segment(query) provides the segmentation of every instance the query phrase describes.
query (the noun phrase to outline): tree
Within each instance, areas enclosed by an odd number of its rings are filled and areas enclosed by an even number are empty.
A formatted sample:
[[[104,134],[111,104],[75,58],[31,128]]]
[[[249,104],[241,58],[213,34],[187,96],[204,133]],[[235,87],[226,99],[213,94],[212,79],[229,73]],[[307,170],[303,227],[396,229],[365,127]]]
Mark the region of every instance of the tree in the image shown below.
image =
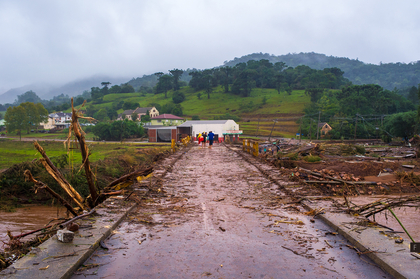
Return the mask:
[[[121,86],[117,85],[113,85],[109,90],[109,93],[113,94],[116,93],[121,93]]]
[[[16,100],[15,103],[17,105],[18,105],[25,102],[39,103],[42,101],[41,98],[38,97],[36,93],[31,90],[30,90],[21,95],[18,95]]]
[[[121,88],[120,93],[131,93],[135,92],[135,90],[133,86],[127,83],[126,83],[122,85]]]
[[[179,80],[184,71],[183,70],[175,69],[174,69],[169,71],[172,74],[173,78],[173,88],[175,91],[180,89],[179,82]]]
[[[321,97],[324,91],[324,89],[322,88],[310,88],[305,90],[305,94],[310,96],[312,102],[316,103]]]
[[[127,138],[136,137],[140,137],[144,135],[144,130],[142,126],[132,121],[125,120],[123,121],[115,121],[111,123],[102,122],[95,125],[92,131],[100,140],[107,140],[118,141]]]
[[[74,100],[74,106],[78,106],[82,104],[83,104],[84,100],[84,99],[83,97],[79,95],[80,96],[77,96]]]
[[[93,116],[94,119],[95,117],[95,119],[100,121],[104,121],[108,120],[107,112],[106,109],[100,109],[100,110],[96,112]]]
[[[123,103],[122,108],[125,110],[135,110],[139,105],[140,104],[134,101],[130,101],[128,100]]]
[[[99,87],[92,87],[91,90],[91,94],[92,100],[99,100],[103,97],[103,93]]]
[[[137,121],[138,119],[138,113],[133,112],[131,115],[131,118],[133,121]]]
[[[223,67],[220,69],[221,71],[224,75],[223,81],[223,85],[225,93],[228,93],[229,91],[229,87],[231,75],[233,71],[232,67],[226,66],[227,67]]]
[[[384,129],[394,136],[399,137],[412,137],[418,128],[418,122],[416,122],[416,111],[410,111],[401,113],[393,114],[385,118],[384,125]]]
[[[167,75],[164,75],[160,76],[158,82],[156,86],[156,93],[165,93],[165,98],[167,98],[167,91],[169,91],[172,87],[172,80],[173,80],[172,76],[165,74]]]
[[[110,82],[101,82],[101,85],[107,88],[108,88],[108,86],[112,83]]]
[[[48,111],[44,108],[42,104],[40,103],[35,104],[31,102],[26,102],[19,105],[24,108],[27,115],[29,125],[27,127],[27,132],[29,135],[29,131],[34,128],[38,131],[38,128],[39,124],[45,122],[48,118]]]
[[[419,103],[418,92],[419,89],[414,86],[412,86],[409,91],[407,98],[408,100],[412,102],[412,103],[417,105]],[[420,86],[419,87],[420,89]]]
[[[9,133],[12,132],[16,131],[19,136],[21,141],[21,136],[22,130],[24,130],[28,128],[29,124],[29,119],[23,106],[16,106],[14,107],[9,107],[6,112],[5,117],[5,122],[6,128]]]
[[[145,115],[141,115],[141,122],[150,122],[151,120],[151,118],[149,114],[149,111],[147,111]]]
[[[108,110],[107,112],[107,116],[110,120],[114,120],[118,118],[118,114],[116,110],[110,109],[112,110]]]
[[[175,91],[173,94],[172,98],[174,103],[177,104],[182,103],[185,99],[185,94],[183,92]]]

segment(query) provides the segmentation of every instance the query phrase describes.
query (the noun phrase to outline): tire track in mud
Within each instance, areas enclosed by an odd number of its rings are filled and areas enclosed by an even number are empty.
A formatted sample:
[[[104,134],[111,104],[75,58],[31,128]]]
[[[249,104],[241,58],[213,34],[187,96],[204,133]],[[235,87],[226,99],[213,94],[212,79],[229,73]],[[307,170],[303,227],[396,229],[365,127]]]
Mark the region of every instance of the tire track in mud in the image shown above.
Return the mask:
[[[218,278],[318,278],[391,278],[375,267],[362,261],[355,252],[345,247],[346,241],[338,236],[325,235],[330,229],[319,221],[311,223],[308,217],[298,212],[286,211],[284,203],[289,199],[282,189],[287,183],[278,171],[269,166],[256,161],[251,163],[239,154],[222,145],[218,145],[211,149],[193,147],[188,151],[167,159],[156,167],[159,178],[153,181],[162,187],[162,195],[154,198],[143,199],[141,204],[115,232],[106,242],[109,251],[98,250],[86,264],[97,264],[95,276],[104,277],[114,273],[113,278],[200,278],[204,277]],[[271,180],[261,174],[261,170],[270,174]],[[73,278],[85,278],[82,274]],[[325,239],[333,248],[326,245]]]

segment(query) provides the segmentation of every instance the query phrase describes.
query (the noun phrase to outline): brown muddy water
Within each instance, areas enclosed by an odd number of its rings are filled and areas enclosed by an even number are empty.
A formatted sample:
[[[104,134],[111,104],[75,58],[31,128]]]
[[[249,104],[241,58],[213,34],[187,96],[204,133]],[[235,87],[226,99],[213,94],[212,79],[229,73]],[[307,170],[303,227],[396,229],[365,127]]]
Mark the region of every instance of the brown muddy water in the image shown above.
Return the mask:
[[[395,214],[407,230],[411,236],[416,242],[420,242],[420,209],[412,207],[401,207],[392,209]],[[407,234],[404,233],[404,231],[397,221],[388,210],[382,212],[375,215],[375,219],[371,216],[369,219],[376,222],[380,224],[391,228],[396,231],[403,232],[398,234],[407,241],[411,242]],[[349,198],[349,201],[357,205],[363,205],[367,204],[372,203],[379,200],[385,200],[391,198],[398,198],[404,196],[398,196],[377,195],[373,196],[362,196]]]
[[[43,227],[51,220],[55,218],[66,217],[66,209],[61,207],[50,206],[40,205],[32,205],[21,208],[17,208],[15,212],[1,212],[0,217],[0,241],[8,241],[7,230],[11,231],[12,235],[17,235],[35,230]],[[0,242],[0,250],[3,250],[3,242]],[[26,237],[30,239],[34,235]]]

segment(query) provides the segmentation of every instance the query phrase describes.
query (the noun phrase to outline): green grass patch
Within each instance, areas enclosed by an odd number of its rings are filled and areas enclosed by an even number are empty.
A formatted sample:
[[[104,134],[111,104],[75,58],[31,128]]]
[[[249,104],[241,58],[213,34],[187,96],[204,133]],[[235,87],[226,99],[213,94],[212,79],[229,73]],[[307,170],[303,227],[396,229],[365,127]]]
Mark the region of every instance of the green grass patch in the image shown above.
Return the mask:
[[[302,158],[307,162],[314,163],[312,162],[317,162],[321,161],[321,158],[319,156],[313,155],[308,155],[310,156],[306,156]]]
[[[34,147],[32,142],[28,141],[19,141],[4,139],[0,139],[0,169],[4,169],[10,167],[14,164],[41,158],[42,157]],[[138,149],[157,147],[165,149],[171,148],[169,144],[159,144],[161,145],[145,143],[128,143],[88,142],[88,146],[91,154],[88,159],[92,162],[104,159],[108,157],[117,157],[122,154],[127,153],[135,154]],[[68,154],[69,165],[81,164],[82,160],[80,149],[71,149],[68,152],[62,141],[39,141],[40,144],[44,149],[50,158],[58,157],[64,154]]]

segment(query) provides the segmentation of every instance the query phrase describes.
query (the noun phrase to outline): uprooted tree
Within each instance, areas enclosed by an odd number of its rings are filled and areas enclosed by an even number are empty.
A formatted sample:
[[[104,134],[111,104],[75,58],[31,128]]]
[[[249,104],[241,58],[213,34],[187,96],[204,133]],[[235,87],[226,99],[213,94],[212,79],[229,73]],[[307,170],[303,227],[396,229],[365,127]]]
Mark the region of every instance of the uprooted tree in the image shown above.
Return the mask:
[[[85,117],[78,112],[85,104],[84,102],[78,110],[74,109],[73,97],[71,100],[72,114],[72,118],[67,139],[64,144],[69,151],[72,139],[72,134],[74,134],[76,146],[79,146],[82,154],[82,164],[79,170],[80,171],[84,168],[85,174],[89,189],[90,195],[84,199],[69,183],[47,155],[45,151],[37,141],[34,142],[34,146],[43,157],[40,161],[46,170],[57,182],[74,204],[76,204],[78,208],[73,208],[65,199],[56,193],[43,182],[35,179],[32,175],[29,170],[25,170],[25,175],[28,180],[34,183],[36,192],[42,189],[46,190],[53,198],[55,198],[75,216],[80,212],[88,208],[93,208],[108,196],[114,193],[117,194],[117,192],[110,192],[114,190],[112,186],[127,180],[131,179],[136,176],[146,176],[153,172],[153,168],[149,168],[138,170],[123,176],[107,185],[100,194],[95,184],[96,180],[91,168],[89,158],[89,149],[85,139],[85,134],[80,125],[78,119],[84,119],[88,121],[95,121],[95,119],[90,117]]]

